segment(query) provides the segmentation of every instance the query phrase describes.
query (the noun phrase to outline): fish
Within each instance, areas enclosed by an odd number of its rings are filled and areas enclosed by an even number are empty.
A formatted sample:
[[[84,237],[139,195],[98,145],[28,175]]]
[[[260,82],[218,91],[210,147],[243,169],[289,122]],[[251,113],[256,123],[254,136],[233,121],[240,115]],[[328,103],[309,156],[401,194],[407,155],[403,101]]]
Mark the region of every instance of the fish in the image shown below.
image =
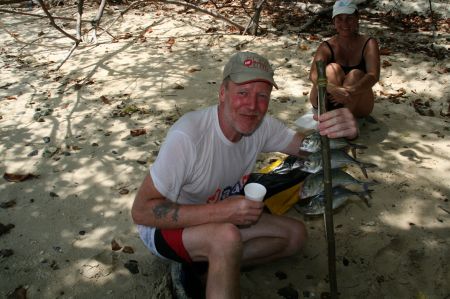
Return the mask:
[[[379,183],[375,181],[366,182],[360,181],[341,169],[337,168],[331,170],[331,177],[332,187],[358,185],[364,190],[368,190],[370,186],[376,185]],[[324,190],[323,178],[324,174],[321,170],[320,172],[307,176],[305,180],[302,188],[300,194],[300,198],[306,198],[311,197],[320,193]]]
[[[325,213],[325,196],[323,192],[314,196],[308,198],[302,199],[293,206],[299,213],[306,215],[319,215]],[[365,202],[369,207],[371,206],[367,198],[373,190],[366,190],[358,192],[350,190],[343,187],[339,186],[332,189],[332,209],[334,210],[344,205],[348,201],[349,197],[353,196],[357,196]]]
[[[370,163],[362,162],[355,159],[342,150],[335,149],[330,151],[331,161],[331,169],[340,168],[350,165],[355,165],[360,167],[365,177],[368,178],[366,169],[368,168],[377,167],[377,165]],[[316,173],[322,170],[323,165],[322,160],[322,154],[323,153],[319,152],[309,154],[304,160],[299,158],[294,167],[298,167],[300,170],[311,173]]]
[[[314,132],[304,137],[301,145],[299,149],[306,152],[313,153],[320,151],[321,147],[321,136],[318,132]],[[329,138],[330,149],[351,149],[353,157],[356,157],[356,149],[367,149],[367,146],[359,144],[349,142],[346,138]]]

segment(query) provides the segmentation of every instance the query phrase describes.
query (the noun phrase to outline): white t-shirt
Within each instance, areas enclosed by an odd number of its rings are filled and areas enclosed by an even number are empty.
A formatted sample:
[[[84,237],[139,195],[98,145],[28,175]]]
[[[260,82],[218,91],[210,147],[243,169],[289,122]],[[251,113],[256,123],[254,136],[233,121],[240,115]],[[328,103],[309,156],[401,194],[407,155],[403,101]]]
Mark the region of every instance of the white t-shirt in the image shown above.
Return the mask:
[[[218,113],[218,106],[216,105],[205,109],[187,113],[173,125],[160,149],[157,159],[151,167],[150,172],[155,186],[160,193],[171,201],[184,204],[198,204],[215,202],[240,193],[254,167],[259,152],[274,152],[284,150],[291,141],[295,133],[281,122],[271,117],[266,115],[261,124],[254,133],[249,136],[244,136],[239,142],[233,143],[226,138],[219,126]]]

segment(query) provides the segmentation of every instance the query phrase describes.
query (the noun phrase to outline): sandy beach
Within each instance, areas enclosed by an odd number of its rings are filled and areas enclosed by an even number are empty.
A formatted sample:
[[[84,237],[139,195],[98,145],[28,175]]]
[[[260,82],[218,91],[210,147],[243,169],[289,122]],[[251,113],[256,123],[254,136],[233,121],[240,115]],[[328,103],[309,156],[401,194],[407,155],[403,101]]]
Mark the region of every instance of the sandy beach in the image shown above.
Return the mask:
[[[108,30],[116,36],[114,40],[106,33],[100,35],[97,44],[82,43],[58,71],[54,70],[67,54],[72,44],[43,19],[1,13],[0,48],[0,224],[0,296],[7,298],[171,298],[168,264],[153,256],[141,242],[130,216],[130,209],[137,189],[156,156],[168,129],[184,113],[215,104],[223,67],[228,57],[239,49],[257,52],[266,56],[275,66],[275,79],[281,87],[273,92],[269,112],[294,128],[297,118],[309,111],[308,94],[311,86],[308,77],[311,59],[319,43],[334,33],[330,25],[322,25],[313,33],[297,34],[289,24],[278,30],[263,16],[262,20],[266,33],[258,37],[238,35],[225,23],[206,15],[174,6],[148,5],[131,10]],[[378,38],[382,51],[381,81],[375,86],[376,100],[372,121],[362,121],[357,142],[369,147],[356,153],[359,160],[376,164],[377,168],[367,170],[369,179],[380,183],[373,187],[371,208],[354,197],[334,214],[338,289],[342,298],[391,298],[450,299],[450,158],[450,62],[448,58],[450,39],[449,16],[439,23],[439,31],[416,30],[388,27],[375,8],[370,8],[370,17],[361,18],[361,32]],[[303,252],[291,258],[253,268],[241,274],[242,298],[323,298],[328,290],[327,245],[322,217],[306,217],[291,209],[286,215],[304,220],[308,228],[309,240]],[[110,6],[105,14],[105,20],[112,20],[124,6]],[[262,154],[258,166],[264,165],[281,154]],[[352,167],[347,171],[360,180],[367,180],[358,168]],[[74,13],[74,6],[61,6],[58,15]],[[96,6],[86,10],[85,19],[95,16]],[[74,23],[59,21],[73,35]],[[449,7],[439,1],[440,13]],[[37,6],[30,12],[43,14]]]

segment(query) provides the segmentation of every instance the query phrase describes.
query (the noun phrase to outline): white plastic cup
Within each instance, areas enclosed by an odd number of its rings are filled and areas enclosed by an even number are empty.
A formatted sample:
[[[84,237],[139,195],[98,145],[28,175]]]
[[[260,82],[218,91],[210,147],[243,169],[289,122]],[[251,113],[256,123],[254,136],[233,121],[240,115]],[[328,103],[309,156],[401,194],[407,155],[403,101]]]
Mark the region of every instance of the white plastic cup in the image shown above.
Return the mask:
[[[257,183],[250,183],[246,185],[245,185],[244,189],[245,197],[248,199],[255,201],[263,201],[265,195],[267,191],[265,187],[261,184]]]

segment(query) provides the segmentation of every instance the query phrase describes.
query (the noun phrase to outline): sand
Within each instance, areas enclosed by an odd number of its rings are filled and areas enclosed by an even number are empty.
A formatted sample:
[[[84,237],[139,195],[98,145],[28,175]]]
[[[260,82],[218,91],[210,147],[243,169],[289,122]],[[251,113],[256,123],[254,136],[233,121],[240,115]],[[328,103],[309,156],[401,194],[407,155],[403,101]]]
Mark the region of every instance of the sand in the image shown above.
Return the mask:
[[[114,43],[107,34],[100,35],[97,45],[81,44],[60,70],[54,70],[70,49],[71,42],[42,20],[24,16],[0,13],[2,25],[0,32],[0,171],[2,175],[0,186],[0,222],[4,225],[12,224],[0,237],[0,296],[25,294],[27,298],[170,298],[168,264],[151,255],[141,242],[130,216],[130,208],[137,189],[156,155],[169,127],[184,113],[215,104],[224,61],[238,49],[255,51],[267,56],[276,68],[276,80],[281,88],[273,92],[269,113],[295,127],[295,120],[310,109],[307,99],[310,87],[308,73],[312,56],[322,37],[313,38],[308,34],[298,36],[289,30],[279,35],[273,30],[261,37],[240,36],[229,32],[226,24],[207,16],[172,7],[162,10],[150,6],[130,11],[109,30],[119,37]],[[377,123],[363,122],[358,143],[367,145],[368,149],[358,151],[358,160],[377,164],[378,168],[369,170],[369,179],[380,182],[374,188],[371,208],[354,198],[334,214],[338,288],[342,298],[449,298],[450,221],[449,140],[450,67],[449,60],[435,58],[424,51],[409,51],[408,47],[426,46],[433,33],[421,31],[394,36],[382,22],[361,21],[361,31],[376,36],[389,51],[382,58],[381,81],[375,86],[376,102],[373,117]],[[322,217],[306,217],[291,209],[287,215],[305,220],[309,233],[309,240],[303,251],[293,257],[257,267],[241,274],[242,298],[298,298],[319,298],[328,290],[327,248]],[[437,48],[448,55],[448,25],[447,32],[439,32],[434,42]],[[262,156],[258,166],[279,155],[275,153]],[[365,180],[358,168],[349,168],[349,172],[361,180]],[[104,17],[111,21],[119,10],[110,8]],[[10,174],[30,175],[23,182]],[[59,7],[61,13],[74,11],[72,7]],[[73,23],[66,22],[65,26],[72,33]],[[86,19],[96,12],[88,9]]]

